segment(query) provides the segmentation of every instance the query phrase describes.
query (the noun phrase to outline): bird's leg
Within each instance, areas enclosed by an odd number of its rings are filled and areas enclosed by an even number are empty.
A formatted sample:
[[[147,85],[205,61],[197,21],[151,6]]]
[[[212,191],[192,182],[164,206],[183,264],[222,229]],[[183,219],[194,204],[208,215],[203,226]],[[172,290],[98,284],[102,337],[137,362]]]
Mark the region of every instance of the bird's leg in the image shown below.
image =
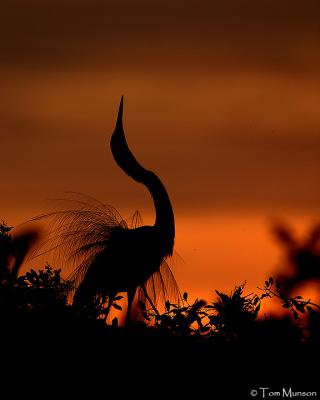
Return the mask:
[[[149,302],[152,308],[156,314],[157,315],[159,316],[160,315],[157,309],[151,299],[147,292],[147,291],[144,285],[141,285],[143,291],[146,298]]]
[[[126,318],[125,324],[127,327],[130,323],[131,319],[131,314],[132,306],[136,292],[136,288],[132,288],[127,291],[128,302]]]

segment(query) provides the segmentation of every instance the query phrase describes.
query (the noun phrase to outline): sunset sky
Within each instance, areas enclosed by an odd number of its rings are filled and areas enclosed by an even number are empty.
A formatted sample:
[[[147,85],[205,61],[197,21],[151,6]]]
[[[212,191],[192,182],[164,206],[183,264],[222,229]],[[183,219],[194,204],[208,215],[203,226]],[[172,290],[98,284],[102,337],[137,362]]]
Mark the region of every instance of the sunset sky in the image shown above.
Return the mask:
[[[320,1],[252,1],[126,0],[122,1],[74,0],[3,0],[1,5],[0,42],[0,144],[1,148],[0,169],[2,190],[0,216],[10,225],[17,225],[53,206],[49,199],[65,196],[65,190],[86,193],[116,207],[125,218],[139,208],[145,223],[153,223],[153,206],[145,189],[128,178],[113,161],[109,146],[121,94],[125,97],[124,124],[128,142],[139,161],[161,177],[171,197],[176,217],[176,248],[179,254],[172,263],[181,289],[209,299],[214,288],[228,291],[247,280],[249,290],[258,285],[280,265],[283,255],[269,232],[273,220],[281,219],[293,225],[301,237],[320,216]]]

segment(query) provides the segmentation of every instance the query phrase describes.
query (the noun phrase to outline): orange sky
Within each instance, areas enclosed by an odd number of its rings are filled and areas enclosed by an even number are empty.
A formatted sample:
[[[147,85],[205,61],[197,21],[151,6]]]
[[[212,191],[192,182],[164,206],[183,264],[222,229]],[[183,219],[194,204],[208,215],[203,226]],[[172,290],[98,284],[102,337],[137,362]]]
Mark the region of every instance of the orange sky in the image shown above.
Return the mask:
[[[50,207],[49,198],[61,197],[66,190],[86,193],[115,206],[126,218],[138,208],[151,224],[152,203],[144,188],[129,180],[114,163],[108,145],[120,96],[125,95],[125,127],[129,144],[142,164],[158,173],[166,185],[174,204],[177,226],[177,250],[186,262],[176,265],[176,275],[184,291],[208,297],[213,288],[229,290],[246,280],[249,288],[255,288],[281,261],[281,252],[269,234],[271,218],[280,217],[291,222],[302,235],[312,223],[320,219],[320,188],[319,184],[320,150],[320,54],[319,27],[320,5],[317,1],[215,1],[68,1],[13,0],[2,5],[3,20],[0,26],[0,142],[1,148],[0,169],[2,189],[1,217],[13,226]]]

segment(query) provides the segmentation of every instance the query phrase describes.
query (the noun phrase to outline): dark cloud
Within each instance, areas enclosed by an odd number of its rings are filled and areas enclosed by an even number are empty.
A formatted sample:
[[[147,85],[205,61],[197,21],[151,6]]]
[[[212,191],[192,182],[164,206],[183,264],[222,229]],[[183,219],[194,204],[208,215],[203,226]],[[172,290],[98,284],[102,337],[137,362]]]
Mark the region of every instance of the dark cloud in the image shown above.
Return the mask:
[[[16,1],[2,1],[1,10],[2,17],[0,27],[0,62],[3,66],[19,68],[60,68],[69,65],[73,66],[96,65],[112,68],[162,69],[233,69],[258,67],[279,72],[292,73],[307,73],[318,70],[320,61],[319,50],[320,27],[319,29],[320,5],[319,1],[272,1],[268,0],[254,1],[237,0],[225,2],[176,0],[132,1],[82,1],[78,0],[58,1]]]

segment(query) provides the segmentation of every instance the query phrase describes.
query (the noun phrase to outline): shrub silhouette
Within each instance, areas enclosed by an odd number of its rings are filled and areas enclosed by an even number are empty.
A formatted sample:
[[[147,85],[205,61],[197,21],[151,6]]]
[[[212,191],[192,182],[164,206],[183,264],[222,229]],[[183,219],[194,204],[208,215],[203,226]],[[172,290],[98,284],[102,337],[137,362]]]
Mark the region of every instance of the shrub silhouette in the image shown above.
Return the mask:
[[[280,284],[270,277],[264,284],[261,295],[252,293],[247,295],[244,294],[245,283],[236,287],[229,295],[216,290],[217,300],[209,304],[203,300],[196,299],[193,303],[189,303],[188,298],[188,294],[184,292],[182,304],[173,304],[167,301],[165,305],[166,311],[161,314],[152,308],[146,310],[145,303],[140,304],[142,314],[147,323],[152,324],[157,328],[173,335],[180,336],[217,337],[222,338],[227,341],[237,340],[243,338],[254,328],[254,324],[257,320],[262,301],[268,298],[278,298],[282,307],[291,311],[296,320],[303,314],[308,313],[315,321],[319,313],[320,307],[309,300],[304,300],[300,295],[293,298],[287,297],[281,290]]]
[[[304,240],[299,241],[290,227],[282,223],[278,223],[273,228],[273,233],[278,242],[282,245],[286,253],[286,256],[289,269],[287,274],[279,275],[275,277],[281,284],[282,288],[286,295],[291,295],[294,290],[303,284],[313,281],[320,281],[320,225],[318,224],[311,228]]]
[[[237,336],[241,331],[247,329],[250,324],[256,319],[260,306],[260,298],[256,295],[252,296],[243,296],[244,284],[235,288],[230,295],[217,291],[218,298],[216,302],[208,305],[206,301],[197,299],[191,304],[188,301],[188,294],[184,293],[182,307],[176,304],[166,303],[166,312],[162,314],[154,313],[153,309],[144,312],[145,319],[149,321],[155,319],[155,326],[167,330],[176,335],[207,335],[218,334],[223,336],[228,339],[233,336]]]
[[[187,293],[183,293],[181,305],[166,301],[164,313],[153,307],[148,309],[145,302],[140,302],[140,310],[145,322],[119,328],[116,317],[109,326],[105,320],[106,312],[104,298],[95,297],[94,307],[80,310],[68,303],[68,297],[73,288],[72,282],[63,280],[60,272],[47,265],[38,271],[32,269],[24,275],[0,284],[0,319],[2,323],[0,334],[0,343],[5,344],[3,359],[14,359],[25,360],[25,365],[29,364],[31,359],[42,356],[50,363],[56,362],[60,368],[66,365],[68,377],[70,367],[76,370],[77,377],[80,370],[84,379],[88,380],[88,374],[94,371],[92,381],[96,382],[97,371],[107,371],[110,382],[128,372],[138,380],[147,375],[152,383],[156,373],[164,373],[158,366],[165,363],[167,376],[175,376],[175,382],[180,383],[175,368],[195,367],[190,384],[196,385],[198,392],[197,382],[202,382],[203,372],[212,375],[212,390],[216,393],[219,383],[224,375],[245,382],[249,377],[252,382],[272,370],[275,377],[293,377],[296,371],[290,366],[305,363],[308,356],[318,354],[320,319],[317,305],[298,296],[291,298],[282,293],[280,284],[271,278],[265,281],[260,293],[245,294],[245,284],[235,287],[229,295],[216,290],[217,299],[210,303],[200,299],[191,302]],[[275,297],[283,308],[289,309],[298,321],[301,315],[309,314],[309,325],[307,330],[295,325],[288,318],[277,321],[271,318],[259,319],[261,303]],[[282,355],[278,361],[268,358],[266,354]],[[113,308],[120,309],[119,296],[114,299]],[[144,370],[151,359],[156,361],[150,369]],[[251,366],[252,360],[256,360],[256,367]],[[299,373],[300,382],[303,376]]]
[[[236,286],[231,295],[227,295],[216,290],[219,299],[211,305],[206,306],[211,326],[211,332],[224,336],[228,340],[233,339],[245,333],[250,328],[257,317],[260,309],[260,298],[257,294],[244,295],[243,292],[245,285]]]
[[[216,392],[225,375],[237,382],[236,398],[242,398],[238,394],[239,382],[245,382],[245,388],[252,387],[246,382],[261,382],[261,376],[270,376],[270,370],[274,380],[282,383],[291,379],[304,379],[300,366],[319,356],[320,306],[299,296],[291,297],[280,282],[272,278],[267,279],[257,293],[245,294],[245,284],[237,286],[228,294],[215,290],[216,299],[209,303],[201,299],[190,300],[187,292],[183,293],[181,303],[166,301],[162,311],[153,304],[144,301],[139,303],[140,322],[121,327],[115,317],[110,324],[106,319],[109,306],[102,294],[95,296],[89,307],[79,309],[67,301],[74,289],[73,282],[62,278],[60,269],[55,269],[48,265],[39,270],[33,269],[18,277],[11,274],[8,259],[12,253],[10,227],[3,225],[1,235],[2,278],[0,284],[0,344],[2,348],[2,358],[4,366],[10,360],[18,360],[27,368],[34,358],[41,361],[40,365],[56,365],[60,368],[66,368],[65,376],[69,376],[71,368],[86,379],[92,373],[92,381],[96,383],[97,370],[102,372],[99,380],[103,381],[105,370],[110,382],[130,373],[136,380],[147,375],[152,383],[157,374],[164,374],[159,365],[165,365],[165,376],[174,378],[178,385],[186,381],[178,380],[176,367],[182,370],[189,366],[193,370],[189,385],[195,385],[198,392],[204,375],[211,376],[210,390]],[[285,317],[278,320],[261,315],[261,305],[272,298],[278,299],[280,306],[291,312],[293,318]],[[120,295],[114,298],[111,307],[121,310]],[[308,369],[307,378],[312,377],[312,370]],[[221,398],[225,398],[226,388],[224,386]],[[152,368],[146,368],[152,359]]]
[[[309,300],[304,300],[301,296],[289,297],[281,290],[280,283],[270,277],[259,290],[262,294],[244,294],[245,284],[236,287],[229,295],[216,290],[217,300],[208,304],[205,300],[197,299],[193,302],[189,302],[189,297],[187,291],[183,294],[181,303],[177,304],[165,301],[165,311],[161,313],[153,306],[148,310],[145,302],[139,302],[140,312],[147,327],[172,336],[209,337],[221,338],[226,341],[238,340],[244,337],[253,329],[259,315],[262,301],[269,298],[278,298],[282,307],[291,311],[293,316],[297,320],[302,315],[307,313],[313,328],[312,333],[314,339],[316,332],[314,328],[318,323],[320,307]],[[88,320],[102,320],[107,328],[106,317],[109,311],[109,305],[102,296],[96,296],[90,306],[80,310],[68,304],[68,296],[74,288],[72,281],[64,280],[61,276],[61,269],[56,270],[47,264],[44,269],[40,269],[37,273],[33,268],[25,274],[9,282],[5,281],[0,284],[0,314],[9,318],[26,318],[37,315],[40,319],[54,316],[64,315],[68,308],[72,313],[72,319],[75,315]],[[122,309],[118,302],[124,297],[116,296],[111,306],[118,310]],[[113,328],[118,327],[118,321],[115,317],[111,324]]]
[[[63,280],[60,274],[62,270],[55,270],[47,264],[44,269],[37,272],[32,269],[24,275],[19,277],[15,280],[0,284],[0,312],[13,315],[20,317],[33,313],[51,314],[60,311],[67,306],[68,296],[72,288],[71,282]]]

